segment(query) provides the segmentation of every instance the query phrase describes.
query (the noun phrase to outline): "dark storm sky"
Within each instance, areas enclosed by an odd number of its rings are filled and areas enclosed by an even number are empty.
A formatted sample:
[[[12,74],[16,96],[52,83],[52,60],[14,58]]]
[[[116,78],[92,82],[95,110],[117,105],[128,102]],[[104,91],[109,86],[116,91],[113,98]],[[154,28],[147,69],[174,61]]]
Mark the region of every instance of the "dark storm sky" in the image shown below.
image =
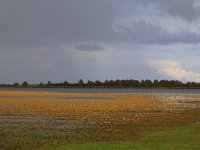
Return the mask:
[[[0,82],[2,83],[27,81],[32,83],[36,83],[41,81],[45,82],[49,80],[56,82],[60,82],[66,80],[73,82],[79,79],[87,80],[124,79],[176,79],[184,81],[200,81],[200,63],[199,59],[200,53],[200,0],[96,0],[0,0]]]

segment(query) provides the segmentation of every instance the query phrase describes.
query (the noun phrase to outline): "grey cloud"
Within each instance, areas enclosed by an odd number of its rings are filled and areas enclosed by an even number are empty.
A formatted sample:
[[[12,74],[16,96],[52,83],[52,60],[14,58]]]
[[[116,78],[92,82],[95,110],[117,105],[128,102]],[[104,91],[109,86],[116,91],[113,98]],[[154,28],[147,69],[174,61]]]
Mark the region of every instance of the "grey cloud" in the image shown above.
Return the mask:
[[[199,46],[200,40],[200,33],[191,32],[192,26],[197,25],[193,31],[198,30],[198,22],[192,21],[199,21],[199,6],[194,6],[194,0],[93,0],[0,0],[0,71],[1,69],[0,80],[3,82],[16,82],[26,80],[35,83],[42,81],[50,80],[59,82],[64,80],[75,81],[81,78],[85,80],[135,78],[139,79],[143,78],[162,78],[167,76],[160,75],[146,64],[141,64],[147,59],[151,57],[156,58],[167,58],[180,59],[181,56],[186,60],[193,60],[195,55],[197,61],[198,59],[196,54],[189,53],[183,54],[181,50],[187,49],[186,44]],[[84,51],[94,51],[94,53],[88,53],[85,55],[80,55],[79,51],[72,52],[69,50],[75,42],[74,48]],[[180,26],[179,21],[185,23],[182,30],[178,32],[169,32],[165,29],[175,30]],[[98,51],[109,49],[109,51],[104,51],[102,55],[93,54]],[[168,20],[174,28],[167,27]],[[167,19],[165,25],[165,19],[161,18],[167,14]],[[103,47],[97,43],[104,43]],[[167,50],[164,55],[162,49]],[[174,53],[169,55],[171,49]]]
[[[169,0],[165,1],[167,0],[159,1],[161,0],[156,0],[158,3],[161,10],[163,9],[165,11],[173,16],[177,16],[185,20],[190,21],[190,22],[198,19],[199,21],[200,17],[200,7],[195,6],[195,1],[193,0]]]
[[[198,48],[192,48],[192,51],[200,51],[200,47],[196,47]]]
[[[135,10],[137,5],[145,10],[145,8],[152,6],[152,3],[158,7],[152,9],[158,9],[174,16],[178,16],[189,21],[199,18],[199,8],[194,6],[194,0],[170,0],[166,1],[154,0],[128,1],[96,0],[85,0],[81,2],[78,0],[61,0],[57,1],[53,0],[19,0],[15,1],[11,0],[0,0],[0,49],[22,49],[42,47],[51,47],[57,45],[65,44],[69,42],[108,42],[106,43],[128,41],[131,39],[144,43],[156,43],[161,42],[160,44],[164,43],[179,42],[190,42],[195,43],[199,39],[199,35],[185,31],[180,34],[169,34],[162,31],[161,27],[156,27],[152,25],[143,23],[136,23],[134,28],[140,30],[141,34],[137,31],[133,32],[131,30],[132,35],[129,34],[130,30],[123,28],[116,30],[116,26],[115,22],[116,16],[120,14],[121,3],[129,3],[134,6]],[[119,7],[118,12],[114,11],[115,3],[118,3]],[[190,38],[186,38],[187,35]]]
[[[129,35],[130,39],[136,42],[146,44],[165,44],[182,43],[199,43],[200,41],[200,34],[195,33],[187,30],[181,30],[180,32],[176,33],[171,33],[167,32],[164,28],[148,23],[144,21],[138,21],[140,22],[135,22],[131,28],[126,27],[128,28],[122,27],[122,29],[120,29],[125,31],[123,32],[129,33]]]
[[[105,50],[105,48],[97,44],[87,43],[81,43],[83,44],[79,44],[75,46],[76,49],[84,51],[94,51]]]
[[[195,3],[199,1],[197,0],[128,0],[124,1],[118,0],[119,10],[123,8],[124,9],[126,10],[128,8],[134,8],[130,11],[137,13],[137,11],[141,11],[143,13],[146,11],[152,12],[152,10],[155,11],[160,12],[160,15],[167,14],[171,16],[172,17],[178,17],[185,20],[189,22],[195,21],[200,19],[200,7],[198,3],[198,5]],[[128,14],[129,13],[125,14],[128,15]],[[122,6],[124,7],[121,7]]]
[[[4,49],[23,48],[32,48],[52,45],[56,44],[60,44],[73,41],[101,41],[110,42],[116,39],[115,33],[112,28],[113,23],[114,19],[114,14],[112,9],[112,5],[110,0],[84,0],[82,3],[78,0],[61,0],[57,1],[53,0],[19,0],[15,1],[11,0],[0,0],[0,48]]]
[[[143,0],[143,5],[147,5],[147,6],[153,3],[156,5],[157,5],[157,9],[158,9],[162,12],[166,13],[172,16],[173,17],[179,17],[187,21],[191,22],[200,19],[200,7],[195,4],[195,0]]]

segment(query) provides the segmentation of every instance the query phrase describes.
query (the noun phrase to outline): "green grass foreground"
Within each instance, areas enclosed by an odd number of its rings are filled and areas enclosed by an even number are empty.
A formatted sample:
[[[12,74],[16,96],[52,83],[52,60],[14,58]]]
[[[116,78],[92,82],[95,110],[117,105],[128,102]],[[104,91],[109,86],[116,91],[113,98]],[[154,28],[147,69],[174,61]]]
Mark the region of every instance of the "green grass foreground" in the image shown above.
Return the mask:
[[[100,150],[104,149],[105,150],[125,150],[123,149],[130,150],[191,150],[199,150],[200,146],[200,123],[195,123],[197,124],[176,128],[170,129],[163,131],[152,132],[143,134],[143,135],[134,142],[126,142],[108,143],[104,142],[94,143],[79,144],[67,145],[57,148],[50,150]]]

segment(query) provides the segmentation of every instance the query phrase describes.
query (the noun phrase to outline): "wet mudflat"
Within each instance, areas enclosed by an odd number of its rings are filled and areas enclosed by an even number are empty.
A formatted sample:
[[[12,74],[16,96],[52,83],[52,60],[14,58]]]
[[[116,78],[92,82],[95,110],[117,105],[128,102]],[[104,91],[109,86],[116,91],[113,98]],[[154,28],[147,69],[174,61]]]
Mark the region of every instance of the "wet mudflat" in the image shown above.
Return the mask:
[[[57,146],[70,143],[99,142],[106,141],[117,141],[136,140],[143,132],[150,131],[163,130],[170,127],[183,126],[188,124],[200,122],[200,95],[180,94],[155,94],[119,93],[58,93],[54,92],[8,91],[0,91],[0,147],[3,149],[36,149],[49,146]]]

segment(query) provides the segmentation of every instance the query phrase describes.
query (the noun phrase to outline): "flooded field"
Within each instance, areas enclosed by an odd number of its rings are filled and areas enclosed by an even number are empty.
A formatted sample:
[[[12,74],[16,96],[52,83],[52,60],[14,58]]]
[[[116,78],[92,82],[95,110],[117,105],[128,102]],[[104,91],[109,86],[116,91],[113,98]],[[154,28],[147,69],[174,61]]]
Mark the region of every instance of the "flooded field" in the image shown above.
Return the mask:
[[[115,93],[68,93],[20,91],[0,91],[0,150],[15,149],[37,149],[49,146],[58,146],[63,144],[74,143],[113,141],[120,141],[133,140],[140,136],[143,132],[150,131],[163,130],[170,127],[182,126],[193,123],[200,123],[200,95],[180,94],[159,94]]]
[[[143,89],[137,88],[0,88],[0,91],[29,91],[46,92],[53,92],[70,93],[146,93],[156,93],[161,94],[159,93],[164,93],[169,94],[167,93],[178,94],[176,93],[183,94],[200,94],[200,89],[179,89],[155,88],[141,88]]]

